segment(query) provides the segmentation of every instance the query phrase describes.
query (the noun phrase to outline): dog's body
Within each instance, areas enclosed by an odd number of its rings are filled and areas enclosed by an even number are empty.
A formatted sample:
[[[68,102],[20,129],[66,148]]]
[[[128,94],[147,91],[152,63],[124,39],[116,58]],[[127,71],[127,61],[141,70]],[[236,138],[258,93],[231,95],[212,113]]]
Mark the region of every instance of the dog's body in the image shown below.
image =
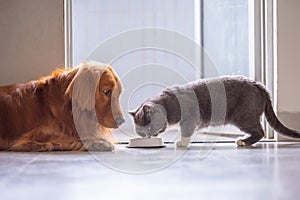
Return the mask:
[[[0,87],[0,150],[23,151],[50,151],[55,150],[78,151],[83,151],[87,149],[98,150],[113,150],[113,138],[109,128],[117,128],[124,120],[119,104],[119,96],[122,90],[121,83],[112,68],[96,62],[87,62],[82,64],[77,68],[69,70],[57,70],[53,72],[51,76],[45,77],[35,81],[31,81],[25,84],[17,84]],[[97,122],[91,117],[94,110]],[[74,90],[74,85],[78,86]],[[74,122],[76,117],[79,118]],[[84,129],[79,127],[85,127],[85,131]]]

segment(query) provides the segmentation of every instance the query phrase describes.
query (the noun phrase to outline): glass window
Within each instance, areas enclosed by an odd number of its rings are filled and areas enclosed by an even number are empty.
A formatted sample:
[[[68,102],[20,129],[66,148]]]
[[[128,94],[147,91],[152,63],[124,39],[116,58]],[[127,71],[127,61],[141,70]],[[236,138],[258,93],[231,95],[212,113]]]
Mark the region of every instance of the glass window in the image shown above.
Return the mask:
[[[202,44],[205,50],[215,64],[220,75],[243,75],[249,77],[249,58],[248,47],[249,43],[248,34],[249,30],[248,21],[248,0],[202,0],[202,7],[201,5],[202,17],[201,23],[202,31]],[[210,77],[210,69],[205,67],[205,61],[204,59],[203,76],[206,77]]]
[[[205,78],[218,75],[241,75],[258,80],[262,80],[255,71],[261,71],[253,53],[257,46],[254,42],[262,42],[252,38],[259,32],[255,23],[255,14],[252,0],[170,0],[166,1],[156,0],[126,0],[122,1],[116,0],[109,1],[105,0],[72,0],[72,18],[72,29],[71,33],[72,41],[72,49],[71,60],[74,66],[91,57],[94,51],[101,46],[125,33],[144,28],[156,28],[169,31],[161,35],[152,32],[150,36],[144,33],[145,43],[149,42],[148,37],[152,37],[153,42],[159,46],[173,45],[177,50],[191,51],[193,61],[199,62],[199,68],[195,67],[188,59],[173,52],[157,48],[149,48],[137,49],[124,53],[111,61],[98,60],[102,62],[109,62],[120,77],[125,89],[122,96],[121,105],[124,111],[136,108],[146,99],[158,94],[166,87],[191,81],[201,78]],[[129,41],[120,40],[120,42],[106,47],[102,54],[115,55],[119,48],[124,50],[124,46],[134,43],[136,38],[132,37]],[[188,49],[181,49],[182,41],[178,41],[176,37],[172,39],[169,30],[185,37],[187,41],[191,41],[204,49],[200,52],[192,48]],[[126,132],[133,133],[132,119],[126,114],[126,122],[122,127]],[[230,132],[237,132],[229,127]]]

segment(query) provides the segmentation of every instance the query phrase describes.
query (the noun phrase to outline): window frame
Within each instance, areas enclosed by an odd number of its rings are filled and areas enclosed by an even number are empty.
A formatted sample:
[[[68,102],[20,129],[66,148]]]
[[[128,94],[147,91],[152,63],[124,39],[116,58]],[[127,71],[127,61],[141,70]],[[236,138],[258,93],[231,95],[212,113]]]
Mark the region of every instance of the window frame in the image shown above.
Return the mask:
[[[73,66],[73,50],[72,52],[73,47],[72,28],[72,0],[64,0],[64,38],[65,36],[64,42],[64,46],[65,58],[64,62],[65,68],[72,68]]]

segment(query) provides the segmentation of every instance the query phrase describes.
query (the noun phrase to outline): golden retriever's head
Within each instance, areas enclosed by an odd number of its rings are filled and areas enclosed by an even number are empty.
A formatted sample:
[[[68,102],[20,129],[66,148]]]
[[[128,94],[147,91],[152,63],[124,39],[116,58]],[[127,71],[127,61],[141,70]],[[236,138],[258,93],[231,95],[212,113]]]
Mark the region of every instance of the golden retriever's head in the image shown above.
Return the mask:
[[[88,61],[90,62],[85,62],[80,65],[66,92],[67,94],[71,95],[73,101],[72,105],[83,111],[88,112],[93,112],[95,109],[95,114],[100,125],[109,128],[118,128],[124,121],[124,119],[119,102],[119,98],[122,91],[122,86],[120,81],[118,77],[111,67],[107,65],[93,61]]]
[[[122,86],[119,79],[111,67],[109,65],[103,73],[100,79],[100,80],[96,93],[96,113],[100,124],[106,127],[111,128],[116,128],[124,122],[124,118],[119,104],[119,98],[122,91]]]

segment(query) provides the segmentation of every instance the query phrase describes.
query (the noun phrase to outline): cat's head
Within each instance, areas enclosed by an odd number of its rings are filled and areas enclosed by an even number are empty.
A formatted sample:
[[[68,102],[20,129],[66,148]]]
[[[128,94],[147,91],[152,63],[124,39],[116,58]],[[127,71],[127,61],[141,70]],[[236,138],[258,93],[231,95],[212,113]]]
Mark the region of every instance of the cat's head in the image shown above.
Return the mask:
[[[151,102],[147,102],[143,104],[135,111],[132,111],[128,112],[133,118],[134,119],[135,129],[137,134],[143,137],[147,137],[156,136],[160,133],[165,131],[167,127],[167,115],[165,110],[164,107],[159,104],[155,104]]]

